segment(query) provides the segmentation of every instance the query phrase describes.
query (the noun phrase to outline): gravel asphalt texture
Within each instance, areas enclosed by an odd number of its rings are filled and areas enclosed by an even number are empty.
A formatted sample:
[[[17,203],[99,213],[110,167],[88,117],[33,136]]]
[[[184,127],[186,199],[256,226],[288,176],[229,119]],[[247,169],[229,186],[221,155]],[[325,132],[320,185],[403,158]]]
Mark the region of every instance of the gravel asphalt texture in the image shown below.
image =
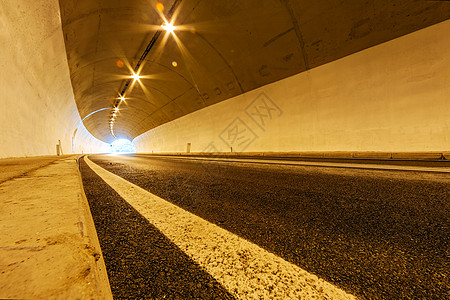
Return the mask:
[[[332,168],[323,167],[283,166],[224,162],[138,156],[92,155],[90,159],[104,168],[149,191],[276,254],[310,272],[363,299],[448,299],[450,295],[449,233],[450,181],[448,174]],[[129,251],[154,251],[153,240],[165,240],[161,234],[145,220],[138,223],[129,221],[140,217],[134,210],[133,217],[126,217],[131,209],[110,189],[82,165],[83,178],[88,199],[96,198],[91,204],[105,201],[102,208],[91,207],[95,219],[101,214],[102,229],[97,228],[108,268],[108,251],[114,252],[122,271],[108,271],[110,278],[118,275],[127,277],[141,262],[132,257],[126,261]],[[184,256],[180,251],[169,246],[158,252],[168,263],[178,265]],[[154,256],[152,266],[158,271],[147,271],[151,274],[160,272],[160,257]],[[138,288],[153,281],[148,279],[139,285],[131,278],[124,283]],[[139,250],[131,243],[120,241],[123,235],[139,244]],[[215,285],[218,295],[211,298],[230,297]],[[166,290],[163,282],[159,288],[154,281],[151,289]],[[176,291],[181,293],[192,286],[187,283]],[[103,246],[105,242],[109,245],[118,243],[122,248]],[[125,220],[122,225],[116,225],[121,219]],[[163,255],[177,251],[181,253]]]
[[[234,299],[214,278],[203,270],[126,202],[81,160],[80,164],[85,192],[88,200],[101,246],[114,299]]]

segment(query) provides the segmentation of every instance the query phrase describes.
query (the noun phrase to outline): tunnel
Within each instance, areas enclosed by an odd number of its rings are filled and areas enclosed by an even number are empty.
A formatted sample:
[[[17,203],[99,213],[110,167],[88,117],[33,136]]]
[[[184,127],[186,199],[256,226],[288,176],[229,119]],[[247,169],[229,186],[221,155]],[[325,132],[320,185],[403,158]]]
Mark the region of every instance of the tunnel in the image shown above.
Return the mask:
[[[0,299],[446,299],[450,291],[448,252],[450,244],[450,1],[405,0],[395,1],[319,0],[127,0],[1,0],[0,5],[0,103],[2,107],[0,150]]]

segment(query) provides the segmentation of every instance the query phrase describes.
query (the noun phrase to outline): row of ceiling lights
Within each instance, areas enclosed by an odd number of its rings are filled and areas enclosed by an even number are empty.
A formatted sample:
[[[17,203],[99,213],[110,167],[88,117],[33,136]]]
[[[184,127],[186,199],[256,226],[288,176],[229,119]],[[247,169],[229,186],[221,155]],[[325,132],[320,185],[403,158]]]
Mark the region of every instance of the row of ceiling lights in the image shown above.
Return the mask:
[[[117,139],[114,132],[114,122],[116,119],[119,112],[119,108],[122,102],[125,102],[126,98],[125,97],[126,88],[125,88],[116,100],[117,100],[114,106],[110,116],[110,120],[109,122],[110,128],[110,132],[113,137]],[[173,24],[173,20],[172,22],[165,21],[163,25],[160,26],[169,34],[173,33],[176,28]],[[133,86],[136,81],[139,81],[142,76],[139,73],[139,71],[135,72],[137,73],[133,72],[129,77],[129,80],[133,78],[133,82],[131,86]],[[163,5],[159,2],[157,4],[157,8],[161,13],[164,9]],[[176,67],[178,62],[174,61],[173,60],[172,65],[172,66]]]

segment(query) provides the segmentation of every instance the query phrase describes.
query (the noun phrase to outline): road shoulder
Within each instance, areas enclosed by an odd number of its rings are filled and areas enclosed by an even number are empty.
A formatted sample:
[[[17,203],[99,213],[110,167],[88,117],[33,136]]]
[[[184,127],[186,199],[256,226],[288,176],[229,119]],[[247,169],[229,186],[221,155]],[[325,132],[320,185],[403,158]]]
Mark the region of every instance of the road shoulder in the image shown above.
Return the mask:
[[[39,168],[33,168],[28,172],[0,183],[0,227],[2,234],[0,238],[0,298],[23,298],[44,299],[55,298],[112,299],[105,267],[92,219],[85,198],[75,156],[58,159]],[[26,165],[26,157],[20,164]],[[12,168],[15,166],[3,166],[3,168]]]

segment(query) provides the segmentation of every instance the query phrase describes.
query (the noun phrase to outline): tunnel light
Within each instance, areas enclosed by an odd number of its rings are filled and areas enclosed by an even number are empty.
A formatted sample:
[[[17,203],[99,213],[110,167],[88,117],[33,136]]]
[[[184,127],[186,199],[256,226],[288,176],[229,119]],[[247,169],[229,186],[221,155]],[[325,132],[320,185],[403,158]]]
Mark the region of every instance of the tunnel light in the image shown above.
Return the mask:
[[[125,97],[123,96],[122,95],[119,99],[122,101],[125,101]]]
[[[175,27],[172,23],[166,22],[162,25],[160,26],[167,31],[169,33],[173,33],[175,29]]]
[[[139,81],[141,77],[139,74],[140,73],[136,73],[132,72],[134,73],[130,76],[135,80],[133,81]]]
[[[119,111],[119,109],[120,108],[116,107],[114,109],[115,112]]]

